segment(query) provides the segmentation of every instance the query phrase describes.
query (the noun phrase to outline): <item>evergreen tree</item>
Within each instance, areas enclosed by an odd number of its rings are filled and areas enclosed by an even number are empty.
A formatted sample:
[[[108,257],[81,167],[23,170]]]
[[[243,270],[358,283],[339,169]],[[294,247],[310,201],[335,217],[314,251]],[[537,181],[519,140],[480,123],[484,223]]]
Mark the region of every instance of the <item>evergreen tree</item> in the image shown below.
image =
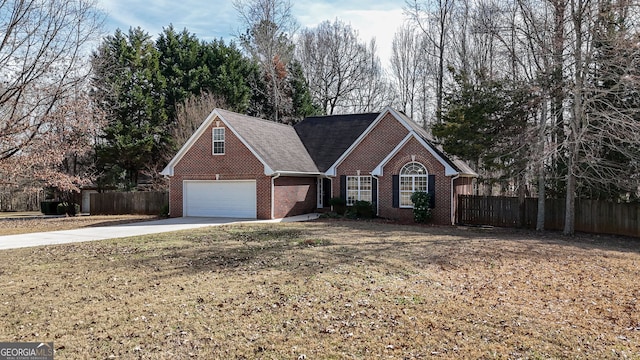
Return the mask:
[[[257,65],[243,55],[233,42],[228,45],[225,44],[223,40],[215,40],[204,47],[204,58],[205,65],[210,71],[211,75],[204,87],[211,93],[222,98],[228,106],[230,110],[238,112],[246,112],[249,106],[252,94],[252,90],[250,80],[258,70]]]
[[[165,81],[160,71],[159,62],[160,55],[148,33],[139,28],[134,28],[126,35],[118,29],[113,36],[107,36],[93,55],[92,62],[95,73],[94,84],[96,90],[94,94],[106,115],[107,125],[97,147],[97,163],[103,171],[101,182],[129,188],[137,184],[141,171],[148,170],[152,172],[157,171],[159,160],[170,144],[164,95]]]
[[[508,177],[517,176],[526,166],[529,143],[527,136],[527,125],[532,103],[532,95],[525,87],[505,81],[489,79],[482,73],[476,74],[475,81],[466,73],[454,73],[457,88],[445,96],[444,109],[442,116],[442,123],[436,124],[432,127],[433,134],[442,142],[444,150],[450,154],[455,155],[475,165],[476,168],[484,170],[486,176],[493,171]]]
[[[172,25],[164,29],[156,41],[156,47],[159,54],[159,62],[160,70],[166,82],[165,93],[165,104],[169,119],[175,119],[176,107],[191,95],[200,95],[204,87],[211,82],[212,75],[209,68],[205,62],[205,47],[196,37],[185,29],[178,34]]]
[[[313,103],[307,80],[305,79],[302,67],[299,62],[294,60],[290,64],[289,74],[290,76],[289,82],[290,96],[292,100],[293,110],[291,122],[297,122],[308,116],[317,115],[322,114],[322,109],[318,105]]]

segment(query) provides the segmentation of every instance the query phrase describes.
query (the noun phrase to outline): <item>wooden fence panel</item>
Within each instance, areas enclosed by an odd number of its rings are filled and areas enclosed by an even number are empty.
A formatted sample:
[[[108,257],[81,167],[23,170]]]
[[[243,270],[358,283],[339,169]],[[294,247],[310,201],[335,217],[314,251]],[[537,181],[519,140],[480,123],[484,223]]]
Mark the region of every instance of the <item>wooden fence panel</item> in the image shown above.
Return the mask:
[[[112,215],[135,214],[155,215],[159,214],[168,203],[168,192],[109,192],[105,193],[98,193],[90,194],[90,215]]]
[[[537,198],[526,198],[522,205],[516,197],[495,197],[460,195],[458,199],[458,204],[456,217],[458,224],[485,225],[508,227],[521,227],[535,229],[537,220]],[[577,199],[575,209],[575,230],[581,232],[620,235],[640,237],[640,204],[615,203],[606,201]],[[545,230],[562,230],[564,226],[565,212],[565,199],[546,199],[545,204]]]
[[[488,225],[508,227],[514,227],[518,226],[520,207],[519,202],[517,198],[503,197],[488,197],[461,195],[458,199],[459,201],[457,219],[457,223],[477,225]]]

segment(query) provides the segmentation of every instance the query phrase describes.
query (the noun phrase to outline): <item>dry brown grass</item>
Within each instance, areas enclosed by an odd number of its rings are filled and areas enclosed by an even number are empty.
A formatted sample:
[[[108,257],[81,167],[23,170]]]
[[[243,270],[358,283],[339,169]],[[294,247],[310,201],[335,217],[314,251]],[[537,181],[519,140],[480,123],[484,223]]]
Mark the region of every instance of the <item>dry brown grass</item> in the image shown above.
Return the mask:
[[[86,227],[103,226],[115,225],[140,221],[145,221],[157,219],[157,216],[143,215],[116,215],[102,216],[98,215],[96,216],[55,217],[30,216],[30,217],[8,219],[0,217],[0,236],[63,230],[68,230]]]
[[[194,357],[208,359],[313,359],[374,358],[413,359],[439,358],[528,359],[567,358],[640,358],[640,285],[640,248],[638,240],[588,236],[564,238],[559,235],[492,229],[400,226],[380,223],[321,222],[230,226],[107,241],[0,251],[0,338],[4,341],[55,341],[56,358],[65,359],[182,359]]]

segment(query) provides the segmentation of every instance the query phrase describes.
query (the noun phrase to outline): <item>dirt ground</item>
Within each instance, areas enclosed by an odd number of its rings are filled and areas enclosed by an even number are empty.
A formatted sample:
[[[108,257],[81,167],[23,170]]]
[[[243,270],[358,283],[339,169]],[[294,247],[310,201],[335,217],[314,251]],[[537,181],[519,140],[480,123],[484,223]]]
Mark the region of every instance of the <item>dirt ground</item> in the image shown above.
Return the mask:
[[[640,359],[640,240],[584,235],[568,238],[558,234],[498,229],[402,226],[378,222],[320,221],[306,223],[227,226],[115,240],[0,251],[0,338],[4,341],[54,341],[57,359],[181,359],[192,358],[219,359],[370,359],[374,358],[401,359],[459,358],[484,359]]]

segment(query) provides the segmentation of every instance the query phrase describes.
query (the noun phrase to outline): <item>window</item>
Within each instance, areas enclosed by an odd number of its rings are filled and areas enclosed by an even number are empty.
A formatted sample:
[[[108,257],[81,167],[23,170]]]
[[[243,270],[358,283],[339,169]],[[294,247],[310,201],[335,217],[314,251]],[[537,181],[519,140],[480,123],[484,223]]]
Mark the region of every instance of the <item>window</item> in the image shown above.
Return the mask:
[[[413,203],[411,199],[412,194],[419,191],[428,192],[428,175],[425,167],[421,164],[414,162],[405,165],[400,172],[399,189],[399,193],[400,207],[413,207]]]
[[[347,189],[346,193],[347,197],[347,206],[354,205],[355,201],[365,201],[372,202],[372,176],[347,176]]]
[[[216,155],[220,155],[225,153],[225,128],[213,128],[213,154]]]

